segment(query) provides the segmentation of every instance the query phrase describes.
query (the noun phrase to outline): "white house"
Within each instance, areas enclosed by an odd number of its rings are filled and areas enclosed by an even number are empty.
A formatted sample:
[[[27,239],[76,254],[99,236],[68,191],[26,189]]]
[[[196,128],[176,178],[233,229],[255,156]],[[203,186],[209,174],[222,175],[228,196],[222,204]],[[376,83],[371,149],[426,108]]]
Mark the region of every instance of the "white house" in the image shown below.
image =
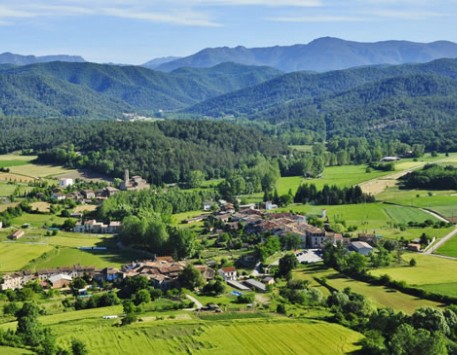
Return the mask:
[[[229,267],[225,267],[218,270],[219,275],[223,277],[225,281],[231,280],[229,281],[235,281],[237,277],[237,272],[235,267],[231,266]]]
[[[64,188],[65,188],[74,184],[74,180],[70,178],[61,178],[58,183],[59,187]]]

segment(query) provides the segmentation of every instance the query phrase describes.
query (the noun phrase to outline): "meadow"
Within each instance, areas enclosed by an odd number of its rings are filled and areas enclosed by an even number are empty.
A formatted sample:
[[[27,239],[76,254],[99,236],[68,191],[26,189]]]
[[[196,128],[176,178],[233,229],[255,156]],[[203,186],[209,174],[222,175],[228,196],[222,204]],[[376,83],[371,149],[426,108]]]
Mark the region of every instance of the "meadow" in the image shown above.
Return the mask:
[[[452,238],[434,252],[436,254],[452,257],[457,258],[457,237],[453,236],[455,237]]]
[[[457,281],[455,276],[457,273],[457,260],[453,260],[430,255],[415,254],[409,253],[402,256],[407,264],[412,257],[416,260],[417,264],[415,267],[406,266],[389,268],[382,268],[371,271],[371,275],[379,276],[385,274],[389,275],[393,280],[403,281],[412,286],[425,289],[431,292],[440,293],[457,296]]]

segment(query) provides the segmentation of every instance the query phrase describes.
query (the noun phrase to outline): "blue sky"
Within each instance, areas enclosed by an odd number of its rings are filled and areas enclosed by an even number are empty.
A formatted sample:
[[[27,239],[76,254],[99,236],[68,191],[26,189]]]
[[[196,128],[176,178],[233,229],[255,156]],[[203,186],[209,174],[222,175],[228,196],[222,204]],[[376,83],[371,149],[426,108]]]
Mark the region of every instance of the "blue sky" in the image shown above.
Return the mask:
[[[297,0],[122,0],[0,0],[0,52],[41,55],[54,54],[68,54],[81,55],[88,61],[140,64],[157,57],[190,55],[206,47],[233,46],[259,47],[307,43],[319,37],[330,36],[349,40],[369,42],[393,39],[426,42],[441,40],[457,41],[456,21],[457,17],[457,0]]]

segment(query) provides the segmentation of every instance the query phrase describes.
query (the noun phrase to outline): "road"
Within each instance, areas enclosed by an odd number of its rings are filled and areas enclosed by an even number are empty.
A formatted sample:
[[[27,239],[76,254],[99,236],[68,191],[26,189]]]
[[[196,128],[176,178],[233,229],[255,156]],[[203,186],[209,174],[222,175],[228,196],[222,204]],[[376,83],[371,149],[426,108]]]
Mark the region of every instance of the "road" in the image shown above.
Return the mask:
[[[187,298],[193,302],[194,302],[196,310],[197,309],[199,309],[203,307],[203,304],[196,299],[195,297],[188,295],[186,295]]]
[[[431,254],[437,249],[457,234],[457,227],[455,227],[453,231],[452,231],[441,239],[436,243],[425,251],[424,250],[424,254]]]

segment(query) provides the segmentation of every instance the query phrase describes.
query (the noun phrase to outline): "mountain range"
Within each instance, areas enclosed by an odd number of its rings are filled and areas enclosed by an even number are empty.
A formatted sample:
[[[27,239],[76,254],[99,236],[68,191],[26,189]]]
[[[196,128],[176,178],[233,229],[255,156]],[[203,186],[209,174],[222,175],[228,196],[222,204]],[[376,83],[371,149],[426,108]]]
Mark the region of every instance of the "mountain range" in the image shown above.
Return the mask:
[[[25,65],[33,64],[38,63],[42,63],[55,61],[72,62],[82,62],[86,61],[80,56],[62,55],[35,56],[33,55],[22,55],[7,52],[0,54],[0,64]]]
[[[197,69],[191,68],[182,68],[170,73],[159,72],[136,66],[120,66],[89,63],[50,62],[23,66],[14,66],[6,65],[0,66],[0,116],[47,117],[72,116],[99,118],[111,118],[120,117],[125,112],[152,112],[160,109],[173,110],[181,109],[215,96],[230,92],[268,80],[283,74],[276,69],[265,67],[249,66],[227,63],[210,68]]]
[[[203,49],[197,53],[183,58],[173,59],[162,59],[162,64],[155,65],[159,62],[154,62],[154,69],[167,72],[182,67],[194,67],[199,68],[210,67],[225,62],[232,62],[247,65],[254,65],[269,66],[285,72],[302,71],[311,71],[320,72],[345,69],[353,67],[386,64],[424,63],[441,58],[457,58],[457,43],[445,41],[439,41],[431,43],[418,43],[406,41],[387,41],[372,43],[365,43],[350,41],[329,37],[325,37],[314,40],[308,44],[298,44],[290,46],[279,46],[260,48],[248,48],[241,46],[233,48],[224,47]],[[146,62],[145,66],[151,65]]]

